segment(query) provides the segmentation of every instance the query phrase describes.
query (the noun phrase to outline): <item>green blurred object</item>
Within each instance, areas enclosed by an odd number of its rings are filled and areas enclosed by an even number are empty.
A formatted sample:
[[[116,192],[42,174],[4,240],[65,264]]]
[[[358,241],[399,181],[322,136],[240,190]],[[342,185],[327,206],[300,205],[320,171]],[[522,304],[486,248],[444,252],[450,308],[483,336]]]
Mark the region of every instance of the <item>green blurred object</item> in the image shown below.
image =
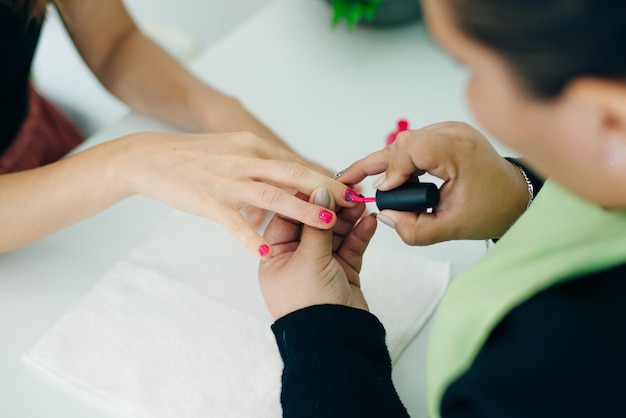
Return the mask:
[[[337,26],[341,21],[345,21],[346,27],[350,29],[354,28],[357,24],[367,26],[386,27],[399,25],[411,22],[421,18],[422,15],[419,0],[327,0],[328,3],[332,4],[333,9],[332,26]]]

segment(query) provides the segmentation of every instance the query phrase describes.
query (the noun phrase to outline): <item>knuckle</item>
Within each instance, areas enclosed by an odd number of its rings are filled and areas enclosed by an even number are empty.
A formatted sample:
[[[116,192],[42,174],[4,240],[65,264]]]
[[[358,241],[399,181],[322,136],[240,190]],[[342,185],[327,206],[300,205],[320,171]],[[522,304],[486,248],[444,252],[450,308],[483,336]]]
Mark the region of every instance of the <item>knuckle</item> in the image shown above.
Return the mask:
[[[472,137],[465,135],[457,135],[452,138],[451,145],[454,150],[461,156],[465,157],[468,156],[472,156],[475,154],[478,147],[478,144],[474,137]]]
[[[282,198],[282,190],[271,186],[267,186],[262,189],[261,193],[260,198],[268,207],[275,207]]]
[[[397,135],[395,143],[397,143],[398,147],[403,148],[407,146],[412,139],[412,135],[411,131],[402,131]]]
[[[289,177],[297,180],[302,178],[306,175],[307,171],[307,168],[303,165],[297,162],[288,162],[286,166],[286,170]]]
[[[236,134],[239,142],[248,147],[255,147],[259,146],[263,143],[262,139],[255,134],[249,131],[241,131]]]
[[[213,208],[215,204],[215,199],[213,195],[210,190],[202,188],[197,192],[197,196],[200,207],[201,208],[213,209]]]
[[[362,255],[356,250],[352,248],[343,248],[342,251],[341,256],[346,260],[352,261],[354,260],[358,260]]]
[[[419,245],[419,240],[417,234],[413,231],[406,232],[402,231],[399,231],[399,234],[404,243],[411,246],[415,246]]]
[[[242,217],[234,213],[224,222],[224,226],[235,236],[239,235],[248,229],[249,225],[247,221]]]
[[[451,127],[464,130],[474,130],[474,129],[471,125],[466,122],[460,121],[456,121],[458,122],[453,122],[453,126],[452,124]]]
[[[423,233],[417,222],[410,225],[411,226],[404,227],[404,225],[398,225],[397,231],[403,241],[408,245],[414,246],[418,246],[429,245],[431,240],[429,239],[428,234]]]
[[[455,131],[465,124],[464,122],[452,121],[443,121],[431,124],[423,128],[422,131],[426,131],[437,134],[435,133],[443,134]]]

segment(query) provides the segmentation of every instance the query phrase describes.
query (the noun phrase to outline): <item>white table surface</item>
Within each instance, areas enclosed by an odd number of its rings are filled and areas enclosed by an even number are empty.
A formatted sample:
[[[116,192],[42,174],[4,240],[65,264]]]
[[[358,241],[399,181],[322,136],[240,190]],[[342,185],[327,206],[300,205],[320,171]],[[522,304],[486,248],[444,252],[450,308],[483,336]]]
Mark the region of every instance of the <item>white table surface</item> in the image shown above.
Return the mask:
[[[397,118],[409,118],[412,128],[448,119],[473,122],[464,104],[463,72],[434,46],[419,23],[399,28],[382,30],[358,28],[351,32],[329,28],[330,9],[322,0],[276,0],[204,53],[193,65],[192,70],[212,85],[237,97],[300,153],[337,170],[383,146],[386,135],[394,129]],[[93,217],[23,248],[0,256],[0,417],[119,417],[118,413],[105,405],[56,382],[23,363],[22,357],[47,330],[86,293],[113,264],[146,237],[171,211],[165,205],[140,197],[133,197],[112,207]],[[401,397],[412,416],[425,416],[424,371],[428,325],[401,356],[394,369],[394,379]],[[421,248],[408,247],[388,228],[381,224],[376,237],[410,256],[415,253],[453,263],[453,276],[465,269],[486,251],[483,242],[449,242]],[[131,115],[87,140],[86,147],[135,131],[172,130],[167,125],[135,114]]]

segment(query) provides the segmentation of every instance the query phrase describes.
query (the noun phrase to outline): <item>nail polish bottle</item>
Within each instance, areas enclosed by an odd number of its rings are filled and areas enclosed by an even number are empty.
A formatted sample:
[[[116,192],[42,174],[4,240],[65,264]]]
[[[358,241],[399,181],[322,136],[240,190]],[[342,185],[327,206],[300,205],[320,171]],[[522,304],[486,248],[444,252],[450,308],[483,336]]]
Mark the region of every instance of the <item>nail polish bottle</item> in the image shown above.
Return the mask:
[[[435,184],[431,183],[426,183],[408,182],[396,188],[388,191],[376,191],[376,204],[379,210],[389,209],[403,211],[419,212],[436,206],[439,202],[440,195],[439,190]]]

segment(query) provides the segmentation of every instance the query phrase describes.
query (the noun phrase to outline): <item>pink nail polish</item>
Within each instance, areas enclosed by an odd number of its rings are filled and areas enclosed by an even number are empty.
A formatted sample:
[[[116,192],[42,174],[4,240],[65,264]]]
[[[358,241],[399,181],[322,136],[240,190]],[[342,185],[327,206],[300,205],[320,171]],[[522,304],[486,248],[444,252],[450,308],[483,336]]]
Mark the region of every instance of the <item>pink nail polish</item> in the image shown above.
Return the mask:
[[[333,217],[333,216],[332,212],[325,210],[321,210],[319,213],[318,217],[322,223],[328,224],[332,221]]]
[[[270,251],[270,247],[268,245],[264,244],[259,247],[258,251],[261,257],[265,257],[269,252]]]
[[[343,196],[346,201],[351,202],[355,196],[359,196],[357,192],[353,190],[348,188],[349,189],[346,189]]]
[[[359,194],[355,191],[351,189],[347,189],[344,194],[344,199],[349,202],[353,202],[366,203],[375,202],[377,198],[373,197],[365,197]]]

